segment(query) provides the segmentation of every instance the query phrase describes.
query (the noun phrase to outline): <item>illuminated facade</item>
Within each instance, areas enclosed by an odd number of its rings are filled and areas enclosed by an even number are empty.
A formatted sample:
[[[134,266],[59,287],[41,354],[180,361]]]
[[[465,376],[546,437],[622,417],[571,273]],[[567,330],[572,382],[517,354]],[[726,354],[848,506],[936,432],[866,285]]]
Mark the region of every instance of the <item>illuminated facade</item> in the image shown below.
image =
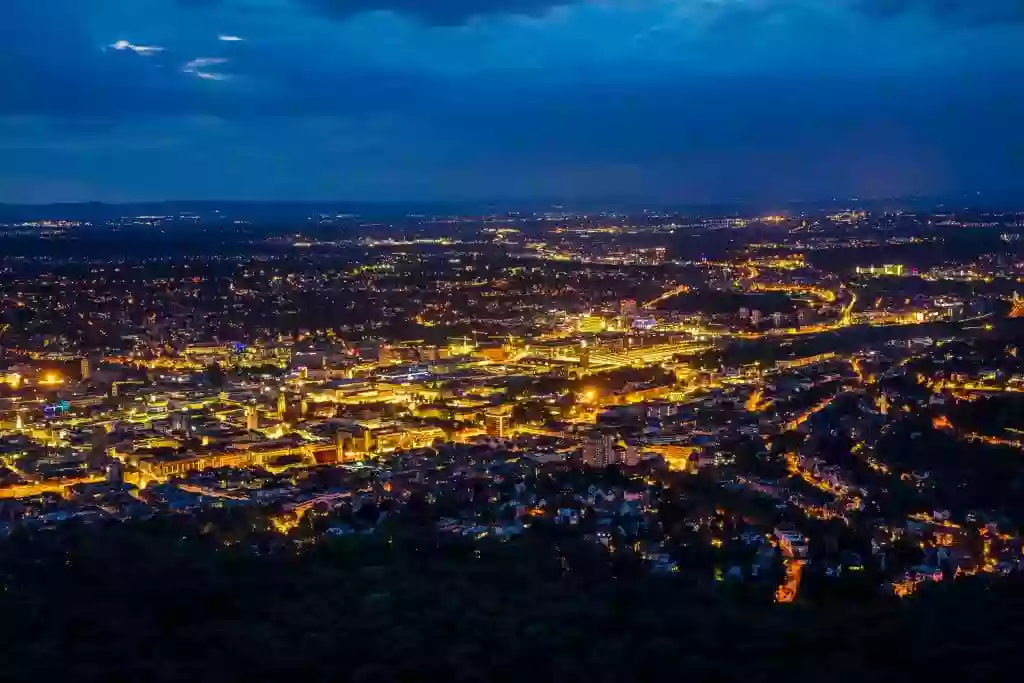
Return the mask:
[[[901,277],[905,274],[906,270],[905,266],[901,264],[887,264],[880,266],[858,266],[855,270],[856,274],[861,275],[880,276]]]

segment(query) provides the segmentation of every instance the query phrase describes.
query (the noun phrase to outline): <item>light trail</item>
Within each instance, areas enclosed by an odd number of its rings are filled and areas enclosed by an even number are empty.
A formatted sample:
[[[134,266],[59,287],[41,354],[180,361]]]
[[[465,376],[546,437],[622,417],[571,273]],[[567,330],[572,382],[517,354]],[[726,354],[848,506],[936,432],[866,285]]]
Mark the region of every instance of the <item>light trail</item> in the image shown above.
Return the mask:
[[[801,583],[803,562],[788,555],[785,560],[786,572],[785,583],[777,589],[775,600],[778,603],[790,603],[794,602],[798,594],[799,588]]]
[[[645,310],[652,310],[660,303],[679,295],[690,291],[690,287],[686,285],[678,285],[655,298],[643,304],[642,308]]]

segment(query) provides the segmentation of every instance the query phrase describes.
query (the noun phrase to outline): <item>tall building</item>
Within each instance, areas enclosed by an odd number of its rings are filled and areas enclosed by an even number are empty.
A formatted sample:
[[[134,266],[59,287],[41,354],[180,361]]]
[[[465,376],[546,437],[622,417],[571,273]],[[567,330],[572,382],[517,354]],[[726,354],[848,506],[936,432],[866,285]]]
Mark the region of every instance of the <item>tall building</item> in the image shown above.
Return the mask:
[[[582,454],[583,463],[592,467],[602,468],[615,463],[615,437],[612,433],[595,432],[589,436],[583,445]]]
[[[87,458],[87,463],[90,470],[95,470],[102,469],[109,462],[107,430],[102,427],[97,427],[92,430],[90,448]]]
[[[778,328],[782,325],[783,316],[781,312],[774,312],[771,317],[773,322],[774,327]]]
[[[641,461],[641,456],[639,448],[635,442],[629,442],[627,445],[624,457],[624,464],[630,467],[636,467]]]
[[[87,380],[91,377],[92,371],[92,367],[91,360],[88,356],[81,358],[81,376],[83,380]]]
[[[188,436],[192,436],[193,428],[192,421],[190,412],[188,410],[172,413],[170,417],[170,422],[172,430],[181,432]]]
[[[278,394],[276,407],[277,411],[277,415],[279,419],[283,419],[285,415],[287,409],[287,405],[286,398],[283,392]]]
[[[485,427],[488,435],[497,438],[507,438],[511,433],[512,420],[511,415],[498,411],[487,411],[485,414]]]
[[[246,406],[245,411],[246,425],[246,429],[252,431],[258,429],[259,423],[259,415],[256,406]]]
[[[756,326],[760,324],[762,320],[762,312],[758,309],[753,309],[750,314],[750,320],[752,324]]]
[[[106,466],[106,480],[108,485],[118,486],[124,483],[124,465],[119,461],[112,458]]]
[[[351,435],[339,429],[335,434],[336,462],[345,462],[345,447],[346,439],[351,440]]]

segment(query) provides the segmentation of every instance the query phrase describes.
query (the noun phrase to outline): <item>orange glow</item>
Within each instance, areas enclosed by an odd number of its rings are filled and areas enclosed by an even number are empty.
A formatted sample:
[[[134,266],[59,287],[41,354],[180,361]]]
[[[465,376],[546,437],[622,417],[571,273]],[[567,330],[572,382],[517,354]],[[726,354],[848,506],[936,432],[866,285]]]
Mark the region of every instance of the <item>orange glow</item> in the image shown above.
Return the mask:
[[[40,379],[40,384],[52,386],[63,384],[64,380],[60,374],[56,372],[51,371],[44,374]]]

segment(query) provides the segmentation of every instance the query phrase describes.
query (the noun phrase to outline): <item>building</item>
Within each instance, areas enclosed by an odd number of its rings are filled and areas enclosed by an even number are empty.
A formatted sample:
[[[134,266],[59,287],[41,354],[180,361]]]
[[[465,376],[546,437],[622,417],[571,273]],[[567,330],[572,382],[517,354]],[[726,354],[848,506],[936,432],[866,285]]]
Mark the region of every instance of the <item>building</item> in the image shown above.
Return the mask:
[[[106,481],[109,485],[118,486],[124,483],[124,465],[119,461],[112,458],[106,466]]]
[[[807,555],[808,548],[806,538],[798,531],[795,528],[787,526],[781,526],[774,529],[774,534],[781,550],[788,556],[803,560]]]
[[[632,299],[629,299],[620,301],[619,306],[619,329],[627,329],[630,324],[630,320],[638,314],[638,306],[636,301]]]
[[[632,328],[636,330],[650,330],[657,326],[657,319],[652,316],[642,316],[634,319],[632,323]]]
[[[258,429],[259,423],[259,415],[256,406],[248,406],[245,408],[246,428],[251,431]]]
[[[589,333],[593,334],[602,332],[607,329],[607,324],[604,318],[594,315],[587,315],[580,318],[578,324],[578,331],[582,333]]]
[[[487,434],[492,437],[499,438],[508,438],[511,434],[512,420],[511,415],[498,411],[487,411],[485,414],[485,426]]]
[[[356,352],[360,359],[364,361],[381,363],[382,364],[389,362],[393,356],[392,351],[385,343],[379,340],[370,340],[360,343],[356,348]]]
[[[609,433],[595,432],[588,437],[584,443],[582,453],[583,464],[593,467],[602,468],[615,463],[616,459],[615,448],[615,436]]]
[[[758,309],[753,309],[750,314],[750,323],[756,326],[760,324],[762,320],[762,312]]]
[[[92,366],[90,358],[88,356],[81,358],[81,376],[83,380],[87,380],[91,377],[92,373]]]
[[[192,417],[190,411],[184,411],[171,413],[170,418],[170,425],[172,430],[191,436],[194,428],[192,422]]]
[[[640,464],[642,459],[639,447],[636,442],[628,442],[626,448],[624,455],[624,464],[630,467],[634,467]]]
[[[782,313],[778,312],[774,312],[772,315],[773,326],[777,328],[781,326],[783,319]]]
[[[880,266],[869,266],[865,267],[859,266],[855,269],[856,274],[861,275],[883,276],[898,277],[903,276],[906,270],[905,266],[901,264],[887,264]]]

